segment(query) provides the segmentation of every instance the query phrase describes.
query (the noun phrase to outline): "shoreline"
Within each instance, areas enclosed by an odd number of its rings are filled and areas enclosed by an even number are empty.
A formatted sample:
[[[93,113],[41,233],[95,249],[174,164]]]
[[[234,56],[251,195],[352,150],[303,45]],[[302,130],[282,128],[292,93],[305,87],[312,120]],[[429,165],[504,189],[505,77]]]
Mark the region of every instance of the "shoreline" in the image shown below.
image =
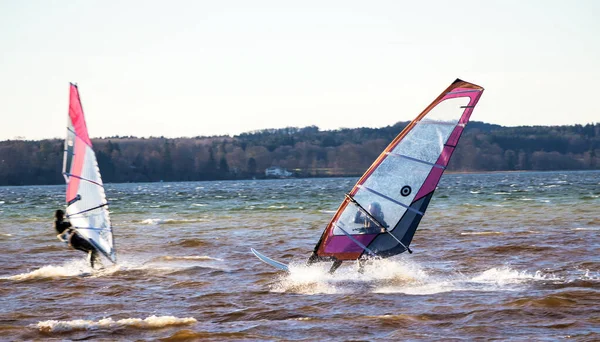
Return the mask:
[[[220,181],[224,182],[241,181],[250,181],[254,180],[258,181],[269,180],[280,180],[303,179],[315,179],[338,178],[358,178],[363,175],[324,176],[323,174],[318,176],[308,177],[292,177],[278,178],[274,177],[266,178],[268,177],[253,178],[224,179],[202,180],[194,180],[190,181],[184,180],[162,181],[130,182],[120,182],[116,183],[108,182],[104,182],[103,185],[122,184],[135,184],[158,183],[180,183],[203,182],[216,182]],[[496,171],[446,171],[444,175],[490,174],[511,173],[549,173],[570,172],[568,173],[577,172],[600,172],[600,169],[583,169],[581,170],[518,170]],[[58,183],[54,184],[32,184],[10,185],[0,185],[0,188],[31,186],[64,186],[64,183]]]

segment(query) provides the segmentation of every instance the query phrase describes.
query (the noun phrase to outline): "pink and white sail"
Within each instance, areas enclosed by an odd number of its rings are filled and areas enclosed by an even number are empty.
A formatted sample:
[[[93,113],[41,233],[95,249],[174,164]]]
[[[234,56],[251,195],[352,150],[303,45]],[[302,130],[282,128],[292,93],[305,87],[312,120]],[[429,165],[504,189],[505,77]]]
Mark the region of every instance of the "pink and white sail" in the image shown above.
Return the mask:
[[[86,239],[97,249],[114,263],[116,259],[116,252],[114,247],[113,236],[106,197],[97,161],[88,132],[81,103],[78,87],[74,84],[70,84],[70,94],[68,122],[63,164],[63,174],[67,184],[66,195],[67,206],[66,211],[67,216],[79,235]]]
[[[335,259],[340,260],[355,260],[366,254],[384,257],[408,251],[415,232],[464,129],[483,91],[480,86],[457,79],[402,131],[379,156],[347,195],[334,216],[328,224],[314,250],[314,256],[321,260]]]

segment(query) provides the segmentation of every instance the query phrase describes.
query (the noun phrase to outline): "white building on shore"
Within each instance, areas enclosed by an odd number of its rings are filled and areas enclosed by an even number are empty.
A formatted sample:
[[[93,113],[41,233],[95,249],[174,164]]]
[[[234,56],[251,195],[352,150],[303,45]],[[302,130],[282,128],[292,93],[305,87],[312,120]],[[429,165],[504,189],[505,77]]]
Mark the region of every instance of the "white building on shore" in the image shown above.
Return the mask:
[[[292,176],[292,172],[286,171],[288,170],[279,166],[274,166],[267,168],[265,171],[265,176],[270,177],[288,177]]]

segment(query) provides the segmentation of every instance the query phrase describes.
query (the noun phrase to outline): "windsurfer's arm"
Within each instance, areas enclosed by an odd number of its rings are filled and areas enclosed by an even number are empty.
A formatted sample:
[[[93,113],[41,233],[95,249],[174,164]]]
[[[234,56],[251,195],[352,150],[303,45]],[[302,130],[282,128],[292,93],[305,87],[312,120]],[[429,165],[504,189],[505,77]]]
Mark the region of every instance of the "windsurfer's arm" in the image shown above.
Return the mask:
[[[64,231],[71,227],[71,226],[70,222],[64,221],[55,221],[55,224],[54,224],[56,231],[60,234],[64,233]]]
[[[59,234],[57,236],[58,239],[62,242],[68,243],[68,237],[69,235],[66,231],[65,233]]]
[[[360,210],[358,210],[355,215],[354,222],[355,223],[363,223],[364,219],[364,217]]]

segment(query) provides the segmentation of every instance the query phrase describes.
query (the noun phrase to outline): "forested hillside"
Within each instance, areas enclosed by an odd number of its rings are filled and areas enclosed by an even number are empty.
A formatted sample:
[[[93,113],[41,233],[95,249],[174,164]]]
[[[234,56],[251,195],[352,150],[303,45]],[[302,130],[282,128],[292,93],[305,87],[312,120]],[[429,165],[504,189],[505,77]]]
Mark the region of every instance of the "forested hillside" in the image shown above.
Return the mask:
[[[264,177],[264,170],[271,166],[282,166],[299,177],[332,176],[360,176],[382,150],[408,123],[401,122],[394,125],[381,128],[362,128],[321,131],[315,126],[299,128],[269,129],[232,136],[182,138],[155,138],[113,137],[93,140],[104,182],[190,181],[199,180],[256,178]],[[470,122],[449,165],[449,171],[547,170],[600,169],[600,124],[564,126],[505,127],[478,122]],[[0,185],[59,184],[63,182],[62,174],[63,140],[26,141],[20,140],[0,141]]]

